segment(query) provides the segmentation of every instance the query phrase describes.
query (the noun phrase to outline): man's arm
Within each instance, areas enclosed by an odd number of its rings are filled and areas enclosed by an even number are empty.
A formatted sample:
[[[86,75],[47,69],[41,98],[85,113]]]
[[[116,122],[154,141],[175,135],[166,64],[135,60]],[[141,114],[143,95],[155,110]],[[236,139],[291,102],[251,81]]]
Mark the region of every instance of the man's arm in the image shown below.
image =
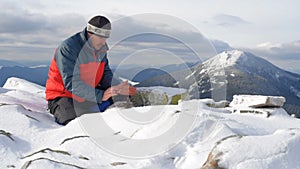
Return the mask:
[[[72,50],[67,46],[62,46],[58,48],[58,49],[55,56],[56,58],[56,62],[63,80],[65,88],[70,92],[76,95],[89,101],[100,103],[102,102],[102,97],[104,92],[105,91],[100,89],[96,89],[90,86],[83,82],[80,78],[80,70],[79,63],[77,63],[77,61],[78,55],[76,51]]]
[[[103,62],[105,62],[105,66],[103,75],[101,80],[98,86],[99,89],[105,90],[109,88],[110,87],[111,87],[112,80],[113,76],[113,74],[110,68],[109,63],[109,62],[106,55],[105,56],[102,61]]]

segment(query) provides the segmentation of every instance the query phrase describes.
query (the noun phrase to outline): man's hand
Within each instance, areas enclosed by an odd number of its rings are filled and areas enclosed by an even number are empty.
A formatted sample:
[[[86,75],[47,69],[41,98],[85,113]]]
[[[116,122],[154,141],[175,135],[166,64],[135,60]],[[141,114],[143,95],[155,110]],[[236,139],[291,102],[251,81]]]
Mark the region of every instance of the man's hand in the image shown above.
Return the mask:
[[[126,82],[123,82],[116,86],[117,93],[123,95],[135,95],[136,93],[137,92],[135,87],[129,85],[128,82],[129,81],[124,81]]]
[[[114,88],[114,86],[111,87],[105,90],[104,95],[103,93],[102,101],[105,101],[114,96],[118,95],[118,94]]]
[[[107,100],[111,97],[118,95],[118,94],[123,95],[135,95],[137,91],[135,87],[129,85],[127,81],[123,82],[116,86],[113,86],[109,88],[106,90],[105,91],[102,98],[102,101],[106,101]]]

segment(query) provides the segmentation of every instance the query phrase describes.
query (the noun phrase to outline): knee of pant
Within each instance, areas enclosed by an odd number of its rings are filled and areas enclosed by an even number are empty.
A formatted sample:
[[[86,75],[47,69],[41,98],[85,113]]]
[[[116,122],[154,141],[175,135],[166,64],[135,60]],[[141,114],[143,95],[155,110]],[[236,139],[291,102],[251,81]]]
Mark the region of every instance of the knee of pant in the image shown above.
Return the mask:
[[[66,112],[60,112],[56,111],[54,115],[55,119],[55,122],[61,125],[65,125],[71,121],[72,120],[76,118],[76,116],[71,114],[71,115]]]
[[[75,111],[73,107],[74,106],[65,102],[60,102],[62,103],[58,103],[58,107],[56,108],[54,113],[55,121],[59,124],[65,125],[66,124],[77,117]]]
[[[60,125],[64,126],[68,124],[69,122],[73,120],[74,119],[72,119],[62,122],[57,118],[55,116],[55,122]]]

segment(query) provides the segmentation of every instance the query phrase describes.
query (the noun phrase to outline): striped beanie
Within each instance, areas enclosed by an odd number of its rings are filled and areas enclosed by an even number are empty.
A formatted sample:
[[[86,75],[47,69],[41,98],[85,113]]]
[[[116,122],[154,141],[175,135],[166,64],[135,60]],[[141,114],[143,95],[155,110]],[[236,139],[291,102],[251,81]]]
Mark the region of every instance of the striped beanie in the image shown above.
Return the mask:
[[[101,37],[108,38],[110,37],[111,28],[111,24],[109,20],[106,17],[102,16],[98,15],[100,16],[95,16],[88,21],[87,27],[87,31],[93,34],[97,35]]]

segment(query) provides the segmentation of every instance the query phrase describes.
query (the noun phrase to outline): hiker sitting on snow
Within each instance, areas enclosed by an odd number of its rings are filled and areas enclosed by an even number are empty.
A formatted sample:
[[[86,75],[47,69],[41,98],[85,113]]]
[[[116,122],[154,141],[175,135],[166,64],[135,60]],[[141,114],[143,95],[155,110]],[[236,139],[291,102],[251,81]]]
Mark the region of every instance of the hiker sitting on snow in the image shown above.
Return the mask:
[[[107,18],[103,16],[94,16],[88,23],[84,30],[74,35],[62,42],[55,51],[54,57],[51,63],[46,84],[46,97],[51,114],[53,114],[57,123],[64,125],[83,114],[105,111],[112,103],[113,105],[112,96],[120,95],[134,95],[137,89],[125,82],[124,82],[116,86],[111,86],[111,83],[113,75],[108,63],[107,54],[108,47],[105,40],[110,36],[111,24]]]

